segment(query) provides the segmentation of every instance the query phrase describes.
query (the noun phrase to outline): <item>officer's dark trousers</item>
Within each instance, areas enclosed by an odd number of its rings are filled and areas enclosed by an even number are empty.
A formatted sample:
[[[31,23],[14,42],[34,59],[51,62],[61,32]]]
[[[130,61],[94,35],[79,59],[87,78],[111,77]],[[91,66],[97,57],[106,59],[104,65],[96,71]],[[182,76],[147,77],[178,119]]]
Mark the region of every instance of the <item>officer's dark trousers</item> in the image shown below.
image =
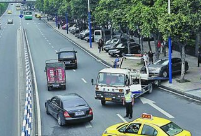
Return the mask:
[[[129,117],[129,116],[132,117],[133,110],[132,107],[132,102],[128,102],[130,103],[125,103],[126,109],[126,116]]]

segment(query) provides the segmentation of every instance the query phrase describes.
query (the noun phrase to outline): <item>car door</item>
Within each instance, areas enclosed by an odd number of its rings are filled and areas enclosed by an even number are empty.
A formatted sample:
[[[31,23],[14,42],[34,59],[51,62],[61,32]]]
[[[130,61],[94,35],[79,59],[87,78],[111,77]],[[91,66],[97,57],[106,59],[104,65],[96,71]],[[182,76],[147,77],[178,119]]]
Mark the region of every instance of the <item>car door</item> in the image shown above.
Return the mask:
[[[143,124],[143,125],[140,131],[142,132],[139,132],[140,135],[145,136],[159,136],[160,135],[157,129],[152,126],[151,126],[147,124]]]
[[[177,72],[181,70],[181,59],[177,58],[173,58],[172,61],[172,73],[173,73]]]
[[[60,103],[60,99],[57,97],[53,97],[50,103],[49,108],[50,113],[53,117],[57,118],[57,115],[60,108],[59,109]]]

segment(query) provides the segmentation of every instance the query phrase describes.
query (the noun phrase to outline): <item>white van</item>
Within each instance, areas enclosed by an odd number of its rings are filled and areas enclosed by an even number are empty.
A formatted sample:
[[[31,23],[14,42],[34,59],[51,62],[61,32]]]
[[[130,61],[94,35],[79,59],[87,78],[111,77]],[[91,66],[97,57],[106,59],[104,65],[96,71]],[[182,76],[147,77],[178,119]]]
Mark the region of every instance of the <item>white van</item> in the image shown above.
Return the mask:
[[[94,41],[96,42],[100,41],[98,40],[102,38],[103,39],[104,39],[103,36],[103,31],[101,30],[95,30],[94,33]],[[111,31],[108,29],[106,29],[105,32],[105,39],[106,41],[110,39],[111,37]]]

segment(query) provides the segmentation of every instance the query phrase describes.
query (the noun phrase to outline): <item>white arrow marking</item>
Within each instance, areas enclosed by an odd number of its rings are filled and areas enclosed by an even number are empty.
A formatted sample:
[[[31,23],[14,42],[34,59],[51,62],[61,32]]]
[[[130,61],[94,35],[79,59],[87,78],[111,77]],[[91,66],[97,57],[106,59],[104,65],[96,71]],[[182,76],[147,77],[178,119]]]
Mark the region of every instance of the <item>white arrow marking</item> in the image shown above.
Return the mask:
[[[87,83],[85,79],[83,77],[82,79],[84,83]]]
[[[153,103],[155,103],[155,102],[146,98],[142,97],[140,97],[140,101],[141,100],[143,104],[148,104],[160,112],[166,116],[170,118],[174,118],[174,117],[162,109]]]

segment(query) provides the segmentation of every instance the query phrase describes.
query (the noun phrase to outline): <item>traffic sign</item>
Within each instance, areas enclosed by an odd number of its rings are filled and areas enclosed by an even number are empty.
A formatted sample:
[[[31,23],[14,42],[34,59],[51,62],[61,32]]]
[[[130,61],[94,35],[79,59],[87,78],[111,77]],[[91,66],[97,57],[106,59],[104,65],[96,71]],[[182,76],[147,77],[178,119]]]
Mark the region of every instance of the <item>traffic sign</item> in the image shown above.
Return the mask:
[[[24,18],[23,17],[22,13],[21,15],[19,15],[20,18]]]

